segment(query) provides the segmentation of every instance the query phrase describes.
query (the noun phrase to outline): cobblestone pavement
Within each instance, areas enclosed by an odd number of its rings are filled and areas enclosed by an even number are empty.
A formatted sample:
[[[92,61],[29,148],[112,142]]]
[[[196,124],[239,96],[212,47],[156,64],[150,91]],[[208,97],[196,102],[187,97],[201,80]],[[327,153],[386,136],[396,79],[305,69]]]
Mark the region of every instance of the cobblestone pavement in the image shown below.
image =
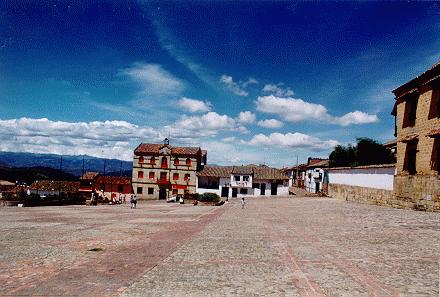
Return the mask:
[[[323,198],[257,198],[248,200],[245,210],[235,200],[225,207],[226,211],[155,267],[146,270],[143,276],[133,282],[130,287],[121,292],[122,296],[333,296],[439,296],[439,270],[440,214],[429,213],[358,204]]]
[[[20,208],[0,207],[0,296],[117,296],[135,279],[139,277],[148,269],[153,267],[172,253],[187,240],[199,232],[226,208],[205,206],[197,207],[190,205],[167,204],[163,202],[155,201],[146,203],[138,203],[138,209],[132,210],[128,205],[106,206],[75,206]]]

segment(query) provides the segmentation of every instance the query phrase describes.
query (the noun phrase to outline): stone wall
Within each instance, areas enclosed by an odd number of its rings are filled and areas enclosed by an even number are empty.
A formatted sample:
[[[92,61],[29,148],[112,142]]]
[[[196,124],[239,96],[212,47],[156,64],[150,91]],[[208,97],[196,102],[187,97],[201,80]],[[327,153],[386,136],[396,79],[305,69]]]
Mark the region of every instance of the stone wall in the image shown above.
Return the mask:
[[[393,191],[387,190],[347,185],[337,184],[329,184],[328,189],[328,195],[333,198],[367,204],[386,206],[397,208],[412,209],[440,212],[440,203],[438,195],[435,197],[420,196],[420,198],[416,200],[412,200],[404,197],[396,196]]]
[[[395,176],[394,181],[394,191],[395,199],[402,202],[410,208],[423,210],[440,212],[440,180],[438,176],[428,175],[416,175],[412,176]]]

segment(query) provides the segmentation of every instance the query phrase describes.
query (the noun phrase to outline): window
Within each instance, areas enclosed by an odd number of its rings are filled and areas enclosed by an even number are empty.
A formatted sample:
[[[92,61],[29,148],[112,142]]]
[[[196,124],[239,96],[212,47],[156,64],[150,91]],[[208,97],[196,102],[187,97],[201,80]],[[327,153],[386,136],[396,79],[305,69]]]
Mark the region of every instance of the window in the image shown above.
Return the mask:
[[[186,165],[191,166],[192,162],[190,158],[187,158],[186,161]]]
[[[178,190],[177,189],[173,189],[172,191],[172,195],[177,195],[178,194]]]
[[[139,162],[140,164],[144,163],[144,157],[142,156],[139,157]]]
[[[167,158],[168,157],[162,157],[161,162],[161,166],[162,168],[166,168],[168,167]]]
[[[240,194],[247,194],[248,192],[249,191],[245,188],[240,188]]]
[[[148,193],[149,195],[153,195],[154,193],[154,188],[150,187],[148,189]]]
[[[430,107],[428,119],[430,119],[440,117],[440,89],[433,89],[432,92],[431,102]]]
[[[137,194],[142,194],[143,192],[143,188],[141,187],[137,187]]]
[[[184,180],[187,181],[190,179],[190,174],[185,174],[184,176]]]
[[[156,160],[155,157],[151,157],[150,159],[150,163],[151,165],[155,165],[156,164]]]
[[[407,127],[411,127],[415,125],[416,118],[417,112],[418,99],[418,95],[414,95],[409,98],[405,101],[405,111],[404,115],[403,128]]]
[[[437,174],[440,174],[440,138],[436,137],[434,140],[433,148],[431,158],[431,169],[437,171]]]
[[[253,183],[252,186],[252,188],[256,189],[254,188],[259,189],[260,188],[260,184],[258,183]]]
[[[179,178],[179,173],[173,173],[173,180],[178,180]]]
[[[167,173],[165,172],[161,172],[160,175],[160,180],[166,180],[167,178]]]
[[[402,169],[412,175],[416,174],[416,166],[417,146],[417,141],[412,141],[407,143],[406,147],[404,163],[404,168]]]
[[[234,180],[236,181],[240,181],[240,176],[234,176]]]
[[[118,192],[121,193],[123,192],[123,185],[118,185]]]
[[[243,176],[243,181],[249,181],[249,176]]]
[[[143,171],[138,171],[138,178],[141,179],[144,177]]]
[[[174,160],[174,165],[179,165],[179,158],[176,157]]]
[[[149,172],[149,179],[154,179],[155,177],[155,173],[153,172]]]

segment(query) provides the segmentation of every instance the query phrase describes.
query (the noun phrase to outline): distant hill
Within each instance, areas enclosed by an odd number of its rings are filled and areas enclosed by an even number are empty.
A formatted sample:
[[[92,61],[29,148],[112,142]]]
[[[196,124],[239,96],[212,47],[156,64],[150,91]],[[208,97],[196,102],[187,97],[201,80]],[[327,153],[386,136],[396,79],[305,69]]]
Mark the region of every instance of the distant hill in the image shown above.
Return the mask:
[[[29,185],[36,180],[77,180],[77,177],[71,174],[55,169],[47,167],[6,167],[0,166],[0,180],[6,180],[12,182],[17,182],[15,181],[23,182]]]
[[[84,159],[84,171],[94,171],[103,173],[104,169],[104,160],[106,164],[105,168],[106,174],[118,176],[121,170],[123,176],[131,176],[132,166],[132,162],[113,159],[106,159],[87,156],[82,156],[62,155],[62,171],[77,177],[81,176],[83,169],[83,157]],[[0,152],[0,166],[7,167],[43,167],[55,169],[60,169],[61,155],[51,154],[39,154],[15,152]]]

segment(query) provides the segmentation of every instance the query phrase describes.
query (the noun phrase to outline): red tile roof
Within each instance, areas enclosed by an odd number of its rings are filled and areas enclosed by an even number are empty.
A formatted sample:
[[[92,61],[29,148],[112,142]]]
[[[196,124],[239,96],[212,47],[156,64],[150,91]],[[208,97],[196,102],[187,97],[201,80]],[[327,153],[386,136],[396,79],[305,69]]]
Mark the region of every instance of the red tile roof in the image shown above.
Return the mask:
[[[96,184],[109,184],[120,185],[118,184],[124,185],[131,184],[131,178],[129,177],[108,176],[107,176],[99,176],[96,180]]]
[[[133,151],[137,155],[145,154],[147,155],[151,154],[158,155],[161,148],[162,148],[166,145],[160,144],[142,143]],[[171,154],[174,155],[195,156],[202,152],[201,151],[200,147],[179,147],[175,146],[167,145],[171,150]]]
[[[71,193],[74,192],[78,192],[80,186],[80,182],[70,181],[63,181],[41,180],[37,181],[39,182],[34,182],[30,187],[31,190],[48,191],[56,191],[67,192]]]
[[[199,172],[196,174],[199,176],[222,177],[229,178],[231,174],[252,174],[255,179],[271,179],[284,180],[288,179],[287,175],[282,170],[262,165],[254,165],[250,166],[249,165],[245,166],[206,166]]]

